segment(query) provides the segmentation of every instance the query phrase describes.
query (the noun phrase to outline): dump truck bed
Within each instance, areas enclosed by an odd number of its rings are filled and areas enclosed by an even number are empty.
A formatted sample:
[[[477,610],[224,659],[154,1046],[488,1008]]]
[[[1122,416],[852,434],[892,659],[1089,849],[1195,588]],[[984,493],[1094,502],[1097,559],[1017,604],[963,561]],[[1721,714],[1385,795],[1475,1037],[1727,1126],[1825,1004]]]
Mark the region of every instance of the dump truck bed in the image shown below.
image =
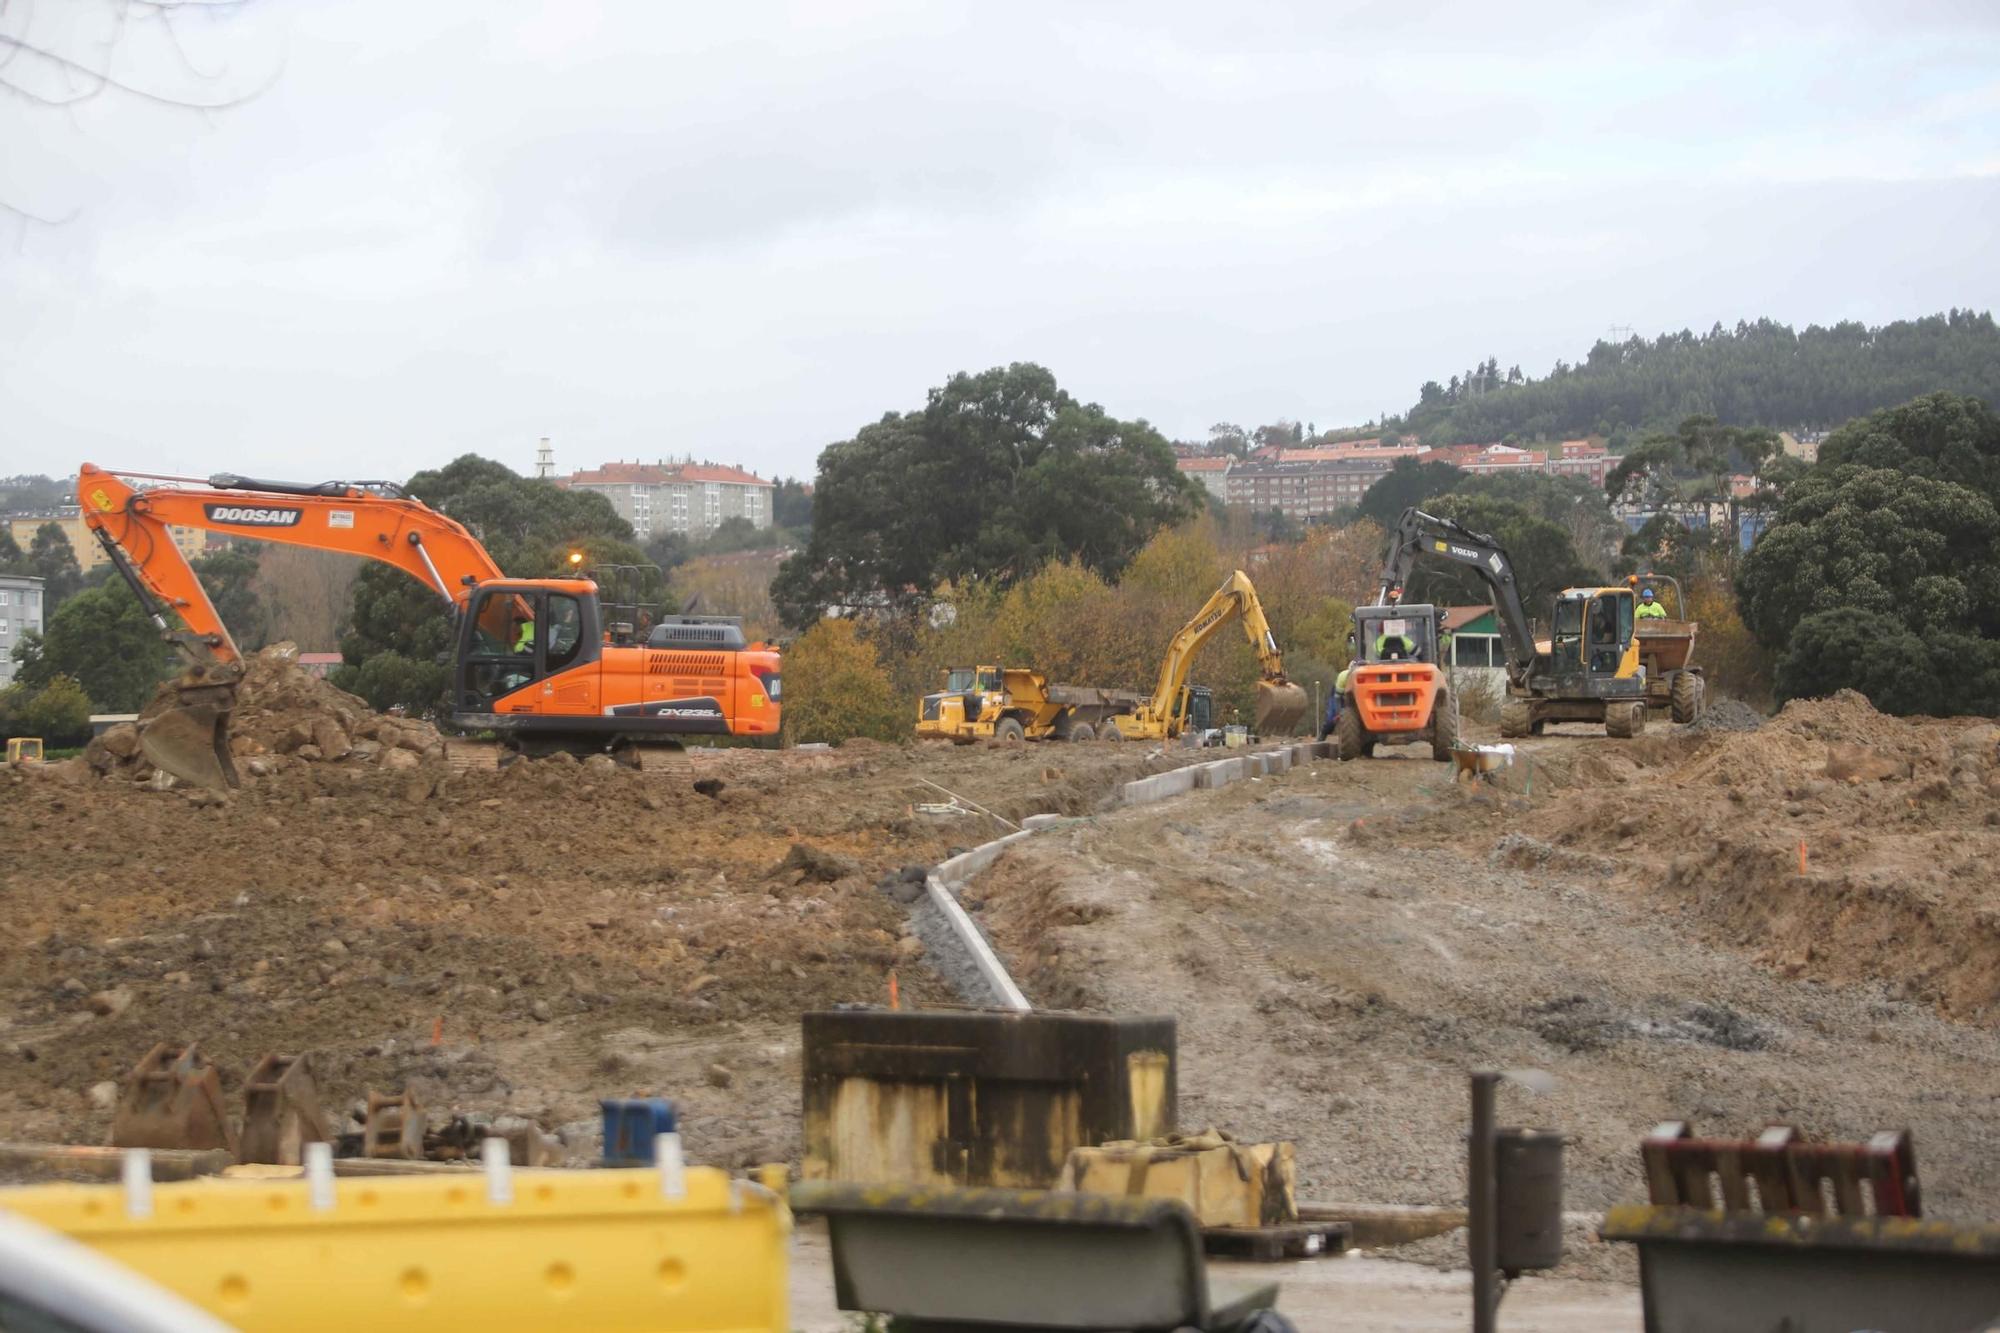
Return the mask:
[[[1058,684],[1045,687],[1045,697],[1052,703],[1075,707],[1100,706],[1127,707],[1136,705],[1146,697],[1136,691]]]
[[[1642,662],[1654,673],[1679,669],[1687,665],[1691,657],[1697,626],[1696,622],[1666,619],[1652,619],[1639,621],[1636,630]]]

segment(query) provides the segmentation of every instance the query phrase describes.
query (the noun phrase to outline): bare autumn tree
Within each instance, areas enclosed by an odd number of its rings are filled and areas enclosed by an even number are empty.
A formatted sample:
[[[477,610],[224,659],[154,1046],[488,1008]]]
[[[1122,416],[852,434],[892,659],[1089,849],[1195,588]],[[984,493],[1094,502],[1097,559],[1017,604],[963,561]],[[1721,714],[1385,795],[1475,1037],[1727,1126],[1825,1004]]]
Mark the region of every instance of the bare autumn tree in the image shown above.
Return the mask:
[[[258,599],[270,617],[266,636],[271,641],[291,640],[304,651],[328,652],[337,649],[343,622],[348,613],[353,584],[362,562],[354,556],[273,544],[263,545],[255,583]]]
[[[257,97],[277,77],[275,68],[253,85],[231,59],[236,22],[259,0],[65,0],[53,5],[29,0],[0,0],[0,140],[22,143],[59,126],[76,129],[79,109],[90,103],[124,99],[150,108],[203,116],[237,107]],[[58,225],[75,217],[79,208],[52,197],[60,188],[22,179],[11,170],[0,175],[0,209],[26,224]]]

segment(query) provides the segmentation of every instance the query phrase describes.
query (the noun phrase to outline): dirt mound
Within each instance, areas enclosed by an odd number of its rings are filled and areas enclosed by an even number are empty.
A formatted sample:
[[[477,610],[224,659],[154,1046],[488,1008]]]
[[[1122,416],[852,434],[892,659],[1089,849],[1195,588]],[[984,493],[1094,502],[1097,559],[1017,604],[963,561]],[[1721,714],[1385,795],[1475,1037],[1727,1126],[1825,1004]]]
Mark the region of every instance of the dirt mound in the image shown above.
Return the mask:
[[[795,1149],[798,1079],[796,1017],[804,1009],[883,999],[893,969],[905,1004],[940,1004],[953,997],[925,962],[905,904],[876,887],[884,877],[1007,830],[969,807],[944,816],[913,814],[912,804],[943,799],[925,778],[1009,819],[1102,795],[1116,782],[1146,771],[1134,747],[1073,747],[1059,752],[1061,782],[1043,780],[1048,748],[854,751],[692,750],[671,760],[648,754],[643,772],[562,757],[496,767],[497,746],[454,740],[444,761],[402,748],[430,731],[376,714],[282,659],[259,661],[237,716],[271,763],[225,802],[188,799],[141,783],[0,767],[0,845],[37,850],[10,863],[0,893],[0,1121],[12,1137],[102,1141],[110,1120],[87,1090],[129,1068],[158,1039],[198,1040],[225,1067],[225,1095],[265,1051],[312,1050],[328,1104],[410,1085],[437,1111],[525,1114],[548,1130],[579,1125],[586,1157],[597,1098],[651,1091],[680,1098],[698,1161],[769,1161]],[[351,739],[338,761],[278,744],[298,723],[330,721]],[[357,763],[353,747],[395,733],[409,773],[384,773],[380,756]],[[117,1014],[97,1014],[89,997],[122,989],[132,998]],[[734,1071],[727,1089],[706,1082],[711,1064]],[[700,780],[727,779],[712,799],[694,790]]]
[[[406,771],[444,756],[444,740],[430,723],[376,713],[363,699],[339,689],[299,667],[297,645],[285,642],[268,646],[247,661],[231,726],[231,749],[243,777],[263,778],[296,763],[338,762]],[[141,750],[141,728],[178,701],[171,682],[162,686],[142,713],[138,726],[120,723],[92,741],[83,755],[89,768],[102,775],[140,781],[153,781],[156,772]]]
[[[1493,852],[1496,864],[1580,870],[1592,857],[1615,856],[1632,887],[1668,896],[1719,942],[1745,947],[1785,974],[1832,980],[1880,979],[1957,1017],[2000,1022],[2000,887],[1989,869],[2000,854],[2000,728],[1986,721],[1892,717],[1878,712],[1858,693],[1844,691],[1827,698],[1795,701],[1755,730],[1681,731],[1616,747],[1568,747],[1536,760],[1533,817]]]

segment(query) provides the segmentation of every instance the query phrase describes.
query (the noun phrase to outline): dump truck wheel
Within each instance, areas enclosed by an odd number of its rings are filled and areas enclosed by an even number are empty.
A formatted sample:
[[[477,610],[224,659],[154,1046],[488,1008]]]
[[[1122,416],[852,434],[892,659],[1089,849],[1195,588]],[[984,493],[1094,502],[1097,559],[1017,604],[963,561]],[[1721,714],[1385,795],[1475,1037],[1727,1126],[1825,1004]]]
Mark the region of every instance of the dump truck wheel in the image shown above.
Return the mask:
[[[1510,699],[1503,703],[1500,715],[1500,733],[1503,738],[1521,738],[1529,735],[1531,724],[1531,711],[1527,700]]]
[[[1704,692],[1702,679],[1692,672],[1684,670],[1676,673],[1671,690],[1670,716],[1675,724],[1690,724],[1697,720],[1701,712]]]
[[[1446,692],[1441,691],[1436,697],[1433,708],[1432,733],[1431,743],[1433,759],[1438,762],[1450,762],[1459,736],[1459,716],[1454,702]]]
[[[1344,707],[1333,729],[1336,757],[1343,761],[1355,759],[1372,754],[1373,744],[1362,725],[1357,710],[1349,703]]]
[[[1087,742],[1095,739],[1095,732],[1090,724],[1080,722],[1072,725],[1065,736],[1066,740],[1072,742]]]
[[[995,724],[994,736],[996,740],[1005,744],[1018,743],[1024,741],[1024,729],[1018,720],[1010,717],[1001,719]]]

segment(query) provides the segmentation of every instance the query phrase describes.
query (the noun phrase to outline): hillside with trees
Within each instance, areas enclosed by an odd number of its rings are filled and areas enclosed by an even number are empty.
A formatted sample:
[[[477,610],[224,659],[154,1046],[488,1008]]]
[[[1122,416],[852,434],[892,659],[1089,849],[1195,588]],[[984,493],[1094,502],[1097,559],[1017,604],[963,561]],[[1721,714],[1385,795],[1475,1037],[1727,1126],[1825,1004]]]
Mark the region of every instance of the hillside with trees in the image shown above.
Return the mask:
[[[1820,429],[1940,390],[2000,403],[2000,330],[1989,311],[1957,310],[1873,327],[1852,321],[1797,330],[1769,319],[1715,326],[1703,335],[1688,330],[1619,342],[1600,341],[1576,364],[1559,361],[1546,378],[1532,378],[1491,358],[1464,372],[1423,384],[1417,404],[1405,416],[1382,423],[1382,428],[1435,444],[1608,436],[1616,447],[1648,431],[1669,430],[1686,417],[1707,416],[1724,425],[1796,429]]]

